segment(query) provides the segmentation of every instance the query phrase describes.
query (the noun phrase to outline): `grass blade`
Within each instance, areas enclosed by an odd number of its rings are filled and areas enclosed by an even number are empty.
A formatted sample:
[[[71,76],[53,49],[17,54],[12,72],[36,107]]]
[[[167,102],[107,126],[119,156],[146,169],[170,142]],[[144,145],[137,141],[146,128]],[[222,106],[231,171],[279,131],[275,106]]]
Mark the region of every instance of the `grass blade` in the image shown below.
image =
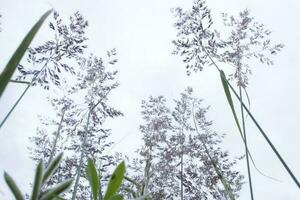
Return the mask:
[[[13,194],[16,200],[24,200],[24,198],[21,192],[15,182],[10,175],[5,172],[4,173],[4,178],[6,182]]]
[[[244,140],[244,137],[242,133],[241,126],[240,126],[238,118],[236,114],[232,98],[230,92],[227,82],[227,80],[225,74],[221,69],[220,71],[220,75],[223,87],[227,100],[229,104],[234,117],[235,122],[237,126],[243,140]]]
[[[34,37],[42,25],[45,20],[52,11],[53,10],[50,10],[46,12],[32,28],[23,40],[13,55],[4,69],[0,76],[0,97],[1,97],[3,92],[11,78],[15,70],[22,58],[28,48]]]
[[[117,166],[109,181],[107,189],[104,197],[103,200],[110,200],[116,193],[120,187],[122,182],[124,178],[125,170],[125,165],[124,161]]]
[[[42,184],[43,176],[43,170],[42,161],[39,162],[39,163],[36,171],[34,183],[31,197],[31,200],[38,200],[38,199],[40,192]]]
[[[55,171],[57,168],[58,167],[63,155],[63,153],[60,153],[49,165],[46,169],[44,173],[42,182],[45,183],[48,179]]]
[[[123,195],[119,194],[115,195],[108,200],[123,200],[124,199]]]
[[[246,158],[247,170],[249,183],[249,187],[251,200],[254,200],[254,196],[252,182],[251,170],[249,161],[248,148],[247,140],[246,127],[244,114],[244,110],[242,106],[242,104],[240,104],[241,113],[242,121],[243,134],[245,141],[245,146]],[[241,99],[242,102],[243,100],[243,98],[242,87],[243,86],[239,85],[239,96]],[[244,87],[244,91],[246,92],[249,105],[250,105],[249,97]]]
[[[49,190],[49,191],[42,195],[41,199],[39,200],[52,200],[53,198],[57,198],[57,197],[68,189],[71,185],[73,181],[73,179],[69,179],[71,180],[68,180]]]
[[[99,189],[100,181],[100,177],[98,176],[96,168],[92,159],[91,160],[89,157],[88,162],[86,169],[86,176],[89,182],[91,188],[93,199],[96,200],[98,199]]]

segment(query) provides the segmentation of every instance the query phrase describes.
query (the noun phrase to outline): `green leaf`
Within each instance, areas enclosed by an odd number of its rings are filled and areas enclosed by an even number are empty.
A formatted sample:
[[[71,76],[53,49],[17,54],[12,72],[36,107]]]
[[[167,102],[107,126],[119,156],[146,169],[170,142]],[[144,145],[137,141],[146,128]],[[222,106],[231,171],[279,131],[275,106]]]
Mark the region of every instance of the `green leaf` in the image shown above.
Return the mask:
[[[222,83],[226,97],[229,104],[234,117],[235,122],[237,126],[243,140],[244,142],[244,139],[239,121],[236,114],[233,102],[230,91],[228,86],[226,77],[224,72],[222,71],[224,70],[220,70],[220,75]]]
[[[125,165],[124,161],[117,166],[109,181],[107,189],[105,194],[103,200],[110,200],[117,192],[120,187],[122,182],[124,178],[125,170]]]
[[[41,182],[45,183],[48,179],[55,171],[57,168],[58,167],[63,155],[63,153],[60,153],[49,165],[46,169],[43,176],[43,181]]]
[[[6,66],[2,72],[0,76],[0,96],[1,98],[2,94],[11,78],[15,70],[22,58],[29,46],[33,39],[45,20],[52,11],[53,10],[50,10],[46,12],[32,28],[23,40],[11,58]]]
[[[4,178],[6,182],[13,194],[16,200],[24,200],[24,198],[21,192],[15,182],[10,175],[5,172],[4,173]]]
[[[57,198],[57,196],[58,196],[64,192],[71,186],[73,179],[72,179],[65,181],[62,183],[56,186],[48,191],[44,194],[42,196],[40,200],[52,200],[53,198]]]
[[[100,178],[97,173],[96,167],[95,166],[93,160],[89,158],[88,161],[88,163],[86,169],[86,176],[89,182],[91,189],[93,197],[94,200],[97,200],[98,198],[99,190],[100,180],[99,180]]]
[[[43,174],[43,170],[42,161],[40,161],[37,167],[33,188],[32,194],[31,196],[31,200],[37,200],[40,193],[41,188],[42,184]]]
[[[119,194],[115,195],[108,200],[123,200],[124,199],[123,195]]]

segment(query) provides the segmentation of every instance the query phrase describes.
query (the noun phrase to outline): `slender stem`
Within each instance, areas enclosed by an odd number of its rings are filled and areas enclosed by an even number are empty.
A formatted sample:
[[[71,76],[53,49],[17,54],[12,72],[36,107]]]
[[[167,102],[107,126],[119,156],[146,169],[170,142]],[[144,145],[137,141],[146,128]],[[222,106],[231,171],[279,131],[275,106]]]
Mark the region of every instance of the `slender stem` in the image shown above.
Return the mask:
[[[183,156],[181,153],[181,200],[183,200]]]
[[[10,115],[14,110],[16,106],[17,106],[28,90],[30,88],[31,84],[28,84],[27,86],[21,95],[10,110],[6,115],[4,119],[1,121],[0,128],[2,128],[2,127]]]
[[[66,109],[63,108],[63,111],[60,122],[59,123],[58,128],[55,135],[55,140],[54,138],[53,144],[50,155],[49,159],[47,163],[47,167],[50,164],[56,152],[56,148],[58,139],[60,135],[60,130],[61,132],[62,125],[64,118],[66,110]]]
[[[9,81],[9,82],[23,84],[30,84],[30,82],[28,81],[12,80]]]
[[[101,182],[100,180],[99,189],[99,200],[102,200],[103,199],[102,188]],[[102,170],[98,169],[99,178],[101,179],[102,175],[101,171]]]
[[[146,161],[144,176],[144,178],[141,190],[140,193],[141,191],[141,196],[145,193],[145,189],[148,189],[145,187],[149,185],[148,184],[150,179],[147,167],[148,167],[148,163],[149,165],[149,169],[150,171],[150,167],[152,162],[152,152],[153,148],[152,150],[153,145],[151,143],[150,146],[148,148],[148,153]],[[152,137],[155,138],[154,135],[154,131],[150,132],[152,133]],[[146,170],[147,168],[147,172]]]
[[[129,176],[124,176],[124,179],[136,186],[139,190],[140,189],[140,185],[134,180],[128,177]]]
[[[84,154],[85,152],[85,148],[87,137],[89,131],[88,130],[89,121],[91,112],[91,111],[90,109],[88,116],[86,125],[85,130],[87,132],[85,132],[82,144],[81,151],[80,159],[78,168],[77,169],[76,178],[73,192],[72,196],[72,200],[75,200],[78,187],[80,175],[81,170],[83,163]]]
[[[180,180],[181,178],[180,183],[180,188],[181,196],[181,200],[183,200],[183,195],[184,197],[183,192],[183,126],[181,129],[181,133],[180,137],[181,135],[180,141],[181,145],[180,160]]]
[[[242,128],[245,144],[246,159],[247,167],[248,177],[249,181],[249,185],[251,200],[254,200],[254,197],[252,183],[251,170],[249,162],[249,158],[248,149],[247,141],[246,130],[244,114],[244,109],[242,104],[240,104],[241,108],[242,124]],[[243,97],[242,92],[241,85],[239,85],[239,95],[242,103],[242,99]]]
[[[142,188],[140,192],[141,194],[141,196],[143,196],[148,193],[148,186],[150,177],[149,173],[150,175],[149,170],[150,172],[151,163],[149,159],[148,160],[147,158],[145,167],[144,172],[144,179],[142,184]],[[146,200],[149,198],[145,199]]]

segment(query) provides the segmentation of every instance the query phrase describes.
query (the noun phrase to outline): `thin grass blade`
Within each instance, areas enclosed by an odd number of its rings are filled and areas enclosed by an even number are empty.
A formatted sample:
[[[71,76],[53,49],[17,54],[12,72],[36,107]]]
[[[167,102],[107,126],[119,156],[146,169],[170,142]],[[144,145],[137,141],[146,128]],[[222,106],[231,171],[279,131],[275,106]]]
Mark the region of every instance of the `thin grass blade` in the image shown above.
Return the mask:
[[[223,87],[227,100],[229,104],[234,117],[235,122],[238,128],[242,138],[243,138],[244,141],[244,139],[241,128],[237,115],[235,111],[235,109],[232,98],[230,92],[227,82],[227,80],[224,72],[221,69],[220,74],[220,75]]]
[[[44,173],[42,182],[45,183],[48,179],[55,171],[59,165],[60,162],[63,156],[63,153],[60,153],[49,165],[46,169]]]
[[[43,178],[43,168],[42,161],[40,161],[37,167],[36,171],[35,178],[33,186],[32,194],[31,196],[31,200],[38,200],[39,195],[41,191],[42,182]]]
[[[109,181],[107,189],[105,194],[103,200],[109,200],[116,194],[119,189],[124,178],[125,170],[125,165],[124,161],[117,166]]]
[[[115,195],[108,200],[123,200],[124,199],[123,195],[119,194]]]
[[[4,178],[6,182],[13,194],[16,200],[24,200],[24,198],[20,190],[13,179],[12,178],[8,173],[4,172]]]
[[[49,191],[42,195],[43,196],[39,199],[42,200],[53,200],[51,199],[56,198],[64,192],[72,185],[73,179],[69,179],[71,180],[68,180],[64,182],[49,190]]]
[[[94,200],[96,200],[98,199],[99,189],[100,181],[100,177],[98,175],[97,170],[92,159],[90,159],[89,157],[88,162],[86,169],[86,176],[89,182],[91,189],[92,195]]]

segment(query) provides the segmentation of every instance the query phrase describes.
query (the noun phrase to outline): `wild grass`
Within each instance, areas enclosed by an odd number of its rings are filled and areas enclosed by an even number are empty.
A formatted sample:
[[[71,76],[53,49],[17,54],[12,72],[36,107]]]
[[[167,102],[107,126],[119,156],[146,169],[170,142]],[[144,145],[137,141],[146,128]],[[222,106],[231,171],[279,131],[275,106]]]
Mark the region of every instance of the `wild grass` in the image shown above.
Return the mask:
[[[253,195],[249,159],[252,159],[247,144],[244,116],[244,110],[248,114],[252,121],[255,125],[283,166],[299,189],[300,188],[300,184],[298,180],[267,135],[243,101],[241,87],[238,94],[228,80],[225,74],[214,61],[204,47],[202,47],[211,61],[218,71],[223,87],[227,101],[231,109],[235,123],[241,136],[243,143],[245,147],[247,163],[248,173],[250,179],[251,195],[251,199],[253,199]],[[43,200],[58,199],[62,199],[61,195],[71,186],[73,179],[65,181],[51,188],[44,188],[46,182],[56,170],[62,158],[62,154],[53,159],[54,153],[52,154],[46,168],[44,168],[43,163],[40,161],[37,167],[33,184],[33,189],[31,193],[31,199],[35,200],[39,199]],[[92,197],[93,200],[115,200],[124,199],[123,195],[118,193],[120,187],[124,179],[133,182],[130,178],[125,176],[125,163],[121,162],[116,168],[111,176],[106,189],[106,191],[102,196],[101,191],[100,180],[101,178],[96,169],[92,159],[88,159],[86,170],[86,176],[90,185]],[[15,70],[41,26],[52,11],[51,9],[42,16],[29,32],[17,49],[0,75],[0,97],[1,97]],[[14,196],[16,200],[23,200],[24,196],[11,176],[5,172],[3,177]],[[208,150],[206,150],[215,170],[219,177],[224,187],[229,198],[233,200],[234,196],[231,192],[230,185],[223,176],[217,165],[209,154]],[[28,89],[32,84],[32,82],[17,81],[20,83],[28,85],[23,93],[1,123],[0,128],[1,128],[11,113],[18,104]],[[77,186],[79,177],[79,174],[83,167],[83,159],[85,140],[85,138],[82,145],[81,160],[77,172],[74,191],[72,199],[75,199]],[[239,102],[240,103],[242,116],[242,126],[241,126],[234,107],[234,101],[232,98],[231,91]],[[89,112],[85,131],[88,133],[89,120],[90,114],[93,110],[101,101],[101,99]],[[144,189],[136,199],[146,199],[147,194],[143,193]]]

